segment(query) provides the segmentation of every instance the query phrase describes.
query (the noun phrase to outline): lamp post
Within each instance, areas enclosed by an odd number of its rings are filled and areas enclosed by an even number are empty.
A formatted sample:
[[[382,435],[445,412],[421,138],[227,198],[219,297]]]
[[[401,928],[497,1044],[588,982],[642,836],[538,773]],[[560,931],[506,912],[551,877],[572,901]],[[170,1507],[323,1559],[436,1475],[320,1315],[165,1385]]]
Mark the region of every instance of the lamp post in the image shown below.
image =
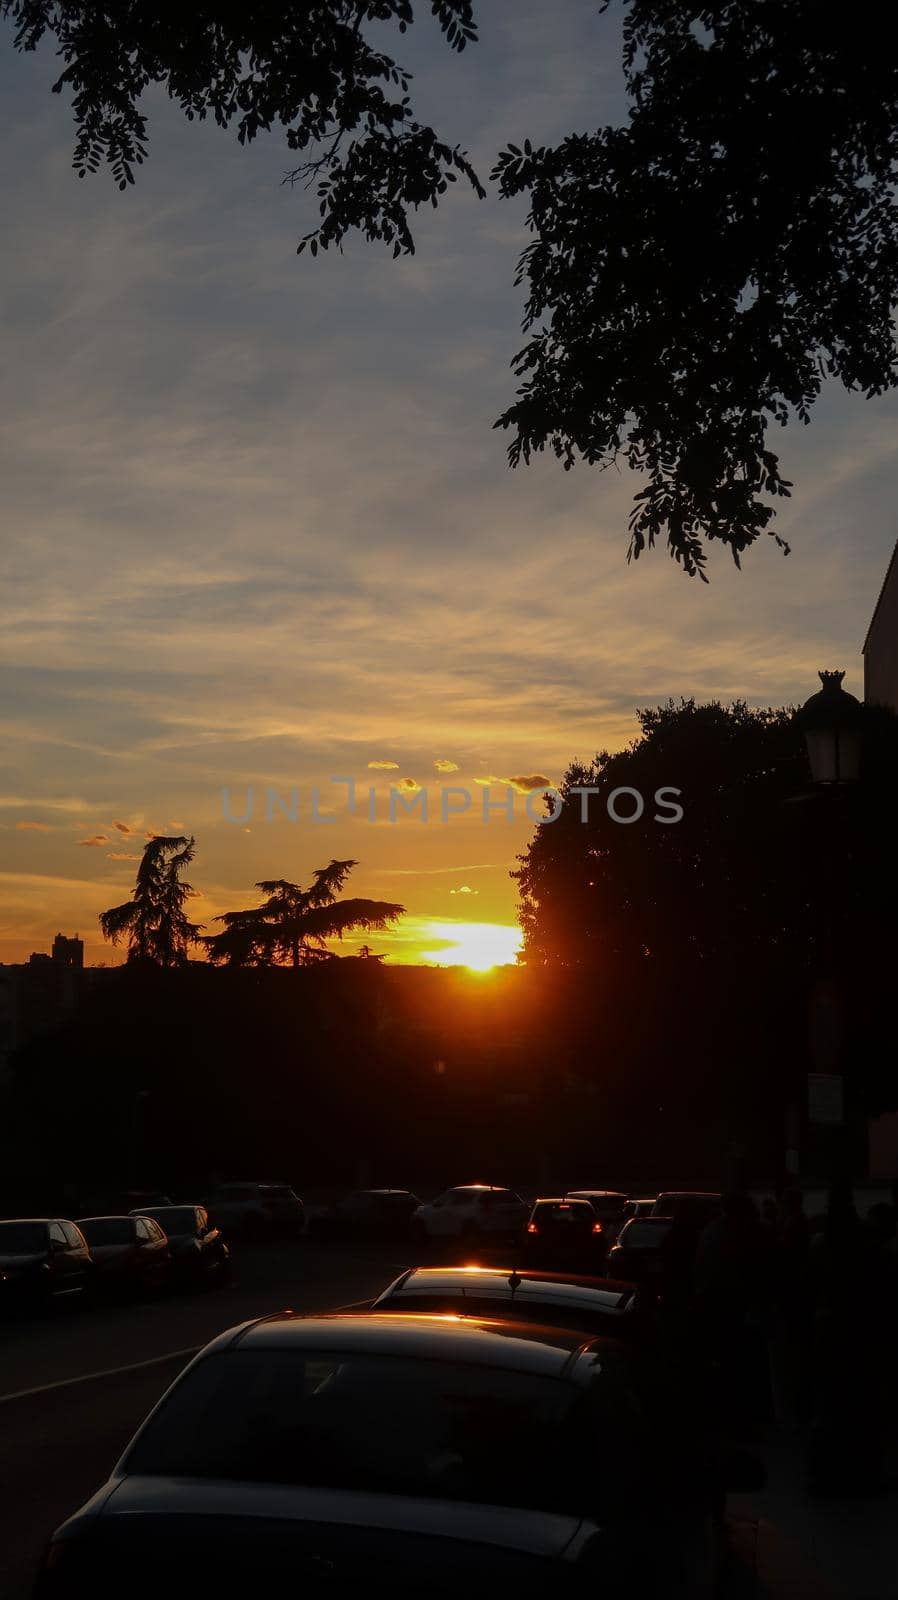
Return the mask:
[[[807,1114],[809,1123],[829,1127],[831,1177],[847,1177],[848,1153],[844,1085],[841,1073],[844,1033],[845,1001],[840,955],[846,913],[848,846],[842,826],[847,795],[860,778],[862,707],[858,700],[842,688],[844,671],[820,671],[821,688],[797,711],[795,721],[805,740],[813,789],[818,830],[813,830],[818,856],[813,865],[822,903],[817,977],[810,992],[809,1019],[809,1052],[814,1069],[807,1078]],[[793,1129],[800,1121],[793,1107],[791,1120]]]
[[[796,714],[796,724],[804,735],[813,783],[822,786],[841,785],[855,783],[859,779],[862,707],[857,699],[842,688],[845,671],[819,671],[822,689],[812,696]]]

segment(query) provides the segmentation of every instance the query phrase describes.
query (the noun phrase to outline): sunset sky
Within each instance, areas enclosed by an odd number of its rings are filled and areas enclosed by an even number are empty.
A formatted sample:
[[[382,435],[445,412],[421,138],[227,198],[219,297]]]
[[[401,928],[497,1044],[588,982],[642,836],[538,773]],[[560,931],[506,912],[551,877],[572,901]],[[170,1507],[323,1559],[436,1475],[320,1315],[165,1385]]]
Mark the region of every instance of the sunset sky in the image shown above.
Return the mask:
[[[518,347],[521,292],[512,288],[524,210],[458,192],[417,222],[418,255],[402,262],[352,239],[343,258],[297,259],[294,246],[312,217],[310,198],[279,185],[289,157],[277,135],[244,149],[212,126],[188,125],[160,94],[150,95],[150,160],[124,195],[105,171],[80,183],[71,171],[72,123],[66,100],[48,93],[58,67],[50,50],[19,58],[5,47],[0,68],[2,218],[2,623],[4,761],[0,787],[0,961],[18,961],[77,929],[91,962],[122,959],[99,939],[98,911],[127,897],[147,832],[195,833],[196,921],[254,902],[257,878],[303,879],[335,855],[360,861],[347,892],[404,902],[410,915],[393,933],[367,936],[372,948],[403,960],[444,959],[456,923],[470,942],[472,923],[514,925],[516,897],[509,873],[532,830],[520,793],[513,822],[479,815],[483,780],[561,775],[569,761],[630,740],[636,707],[683,694],[781,705],[813,693],[818,667],[845,667],[847,689],[862,693],[861,644],[894,540],[895,397],[869,403],[830,388],[806,429],[796,425],[774,439],[797,489],[775,524],[793,546],[788,560],[765,538],[739,574],[723,552],[712,561],[710,587],[685,578],[661,550],[627,567],[627,515],[637,480],[623,471],[562,470],[553,459],[510,473],[494,420],[514,393],[507,361]],[[482,43],[456,58],[426,16],[395,50],[415,70],[417,106],[486,173],[499,146],[528,136],[540,143],[623,115],[617,23],[590,0],[481,2]],[[408,778],[430,790],[431,818],[389,821],[388,786]],[[467,815],[439,821],[440,785],[467,785],[475,799]],[[299,821],[264,819],[267,787],[300,794]],[[364,799],[351,817],[331,776],[354,776]],[[256,809],[246,825],[224,818],[223,789],[239,815],[252,784]],[[311,822],[312,785],[333,821]],[[378,820],[368,821],[366,789],[376,784]]]

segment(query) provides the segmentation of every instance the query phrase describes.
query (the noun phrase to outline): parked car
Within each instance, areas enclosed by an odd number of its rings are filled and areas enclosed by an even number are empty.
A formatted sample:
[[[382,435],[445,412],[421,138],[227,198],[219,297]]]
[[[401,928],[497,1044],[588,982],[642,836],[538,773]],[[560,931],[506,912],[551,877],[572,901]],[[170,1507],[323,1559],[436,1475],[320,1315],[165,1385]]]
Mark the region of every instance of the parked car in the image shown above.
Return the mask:
[[[88,1244],[76,1224],[66,1219],[43,1218],[0,1220],[0,1297],[3,1303],[39,1306],[51,1302],[55,1297],[83,1293],[92,1283],[93,1264]]]
[[[610,1280],[527,1269],[509,1270],[480,1267],[410,1268],[398,1276],[373,1302],[373,1311],[442,1315],[448,1314],[550,1325],[619,1337],[629,1336],[638,1321],[636,1286]]]
[[[164,1231],[168,1244],[174,1277],[182,1281],[222,1284],[228,1279],[230,1272],[230,1252],[220,1230],[210,1222],[208,1214],[203,1206],[185,1205],[155,1208],[148,1216]]]
[[[370,1189],[352,1191],[310,1220],[311,1232],[329,1238],[408,1236],[413,1215],[421,1203],[417,1196],[404,1189]]]
[[[271,1316],[225,1332],[194,1359],[152,1412],[101,1489],[53,1535],[36,1590],[38,1600],[65,1600],[87,1592],[95,1600],[155,1600],[186,1572],[202,1572],[204,1590],[229,1600],[285,1583],[311,1599],[368,1592],[437,1597],[506,1592],[519,1596],[636,1594],[672,1600],[710,1595],[717,1558],[713,1465],[698,1458],[692,1438],[666,1438],[650,1427],[628,1377],[628,1351],[616,1341],[535,1325],[356,1313],[326,1317]]]
[[[628,1199],[627,1195],[617,1191],[587,1188],[567,1191],[566,1198],[587,1201],[592,1207],[597,1220],[602,1224],[602,1233],[612,1237],[615,1232]]]
[[[617,1277],[640,1283],[651,1282],[660,1283],[664,1270],[663,1247],[673,1227],[673,1219],[651,1215],[629,1220],[624,1226],[608,1253],[607,1268]]]
[[[171,1270],[171,1258],[168,1240],[162,1228],[151,1216],[102,1216],[79,1219],[78,1226],[89,1246],[95,1269],[94,1283],[97,1290],[151,1290],[161,1288],[168,1280]]]
[[[602,1271],[607,1248],[604,1226],[587,1200],[563,1197],[538,1199],[533,1206],[521,1238],[521,1257],[529,1264],[561,1270],[579,1270],[586,1273]]]
[[[216,1188],[207,1198],[206,1207],[211,1218],[225,1236],[246,1235],[258,1238],[272,1237],[278,1234],[299,1235],[305,1230],[305,1215],[303,1202],[288,1185],[268,1182],[228,1183]]]
[[[641,1198],[632,1198],[627,1201],[615,1223],[611,1224],[607,1231],[609,1246],[619,1235],[626,1222],[634,1218],[651,1215],[655,1204],[656,1196]]]
[[[431,1202],[419,1205],[412,1217],[413,1232],[421,1239],[453,1239],[470,1242],[490,1237],[516,1237],[527,1219],[528,1208],[519,1195],[508,1188],[479,1184],[469,1184],[448,1189]]]

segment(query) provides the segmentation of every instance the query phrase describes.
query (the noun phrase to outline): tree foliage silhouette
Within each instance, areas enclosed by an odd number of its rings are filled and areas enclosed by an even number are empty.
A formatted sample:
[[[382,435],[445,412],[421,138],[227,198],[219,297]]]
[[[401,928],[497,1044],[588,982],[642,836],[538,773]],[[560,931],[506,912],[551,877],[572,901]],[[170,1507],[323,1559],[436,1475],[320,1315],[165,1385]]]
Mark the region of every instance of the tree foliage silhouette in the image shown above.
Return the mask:
[[[195,891],[180,875],[194,857],[195,839],[182,836],[156,836],[146,843],[137,873],[135,888],[129,901],[101,913],[99,920],[103,937],[114,944],[127,939],[130,960],[148,960],[164,967],[171,967],[186,962],[189,947],[199,942],[201,925],[190,923],[184,910],[185,902]]]
[[[808,417],[826,377],[871,397],[896,386],[898,372],[893,313],[898,295],[898,59],[887,38],[888,8],[867,4],[852,13],[811,0],[619,0],[624,14],[624,71],[630,107],[627,123],[570,135],[553,148],[508,144],[491,174],[502,197],[527,196],[533,240],[521,256],[518,280],[527,284],[526,344],[514,360],[519,395],[495,425],[511,430],[511,465],[549,448],[563,463],[607,466],[621,459],[646,478],[631,515],[629,554],[635,558],[662,538],[685,572],[704,578],[709,544],[718,540],[738,562],[764,531],[789,548],[771,526],[775,505],[791,488],[768,441],[769,427]],[[221,1],[176,8],[135,0],[104,8],[74,0],[0,0],[22,51],[54,34],[65,67],[54,88],[72,91],[77,130],[74,165],[81,176],[106,161],[123,189],[146,156],[146,122],[137,105],[148,84],[162,83],[190,120],[212,116],[244,142],[279,124],[300,161],[286,179],[316,185],[321,222],[299,244],[317,255],[356,229],[402,253],[414,250],[408,213],[440,198],[459,175],[485,193],[466,155],[414,118],[407,71],[369,40],[366,30],[406,29],[416,20],[413,0],[332,0],[239,7]],[[472,0],[431,0],[444,39],[457,52],[477,39]]]
[[[262,880],[255,885],[266,897],[260,907],[226,913],[215,920],[224,924],[223,932],[203,938],[211,961],[235,966],[289,964],[295,967],[331,958],[325,941],[357,928],[381,930],[405,912],[401,904],[354,898],[337,900],[337,895],[357,862],[332,860],[327,867],[317,870],[308,889],[284,880]]]

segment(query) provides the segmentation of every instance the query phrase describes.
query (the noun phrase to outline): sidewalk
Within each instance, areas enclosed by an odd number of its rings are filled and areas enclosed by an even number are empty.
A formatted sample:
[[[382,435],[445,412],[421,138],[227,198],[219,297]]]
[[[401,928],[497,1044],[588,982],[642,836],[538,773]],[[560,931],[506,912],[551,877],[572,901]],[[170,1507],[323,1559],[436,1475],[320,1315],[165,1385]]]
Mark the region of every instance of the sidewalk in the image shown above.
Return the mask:
[[[893,1600],[898,1593],[898,1458],[893,1451],[888,1490],[871,1498],[814,1497],[804,1489],[804,1451],[801,1437],[772,1432],[760,1449],[768,1471],[768,1484],[759,1494],[732,1496],[728,1507],[739,1571],[733,1587],[733,1600]],[[753,1583],[747,1581],[747,1571],[753,1571]]]

